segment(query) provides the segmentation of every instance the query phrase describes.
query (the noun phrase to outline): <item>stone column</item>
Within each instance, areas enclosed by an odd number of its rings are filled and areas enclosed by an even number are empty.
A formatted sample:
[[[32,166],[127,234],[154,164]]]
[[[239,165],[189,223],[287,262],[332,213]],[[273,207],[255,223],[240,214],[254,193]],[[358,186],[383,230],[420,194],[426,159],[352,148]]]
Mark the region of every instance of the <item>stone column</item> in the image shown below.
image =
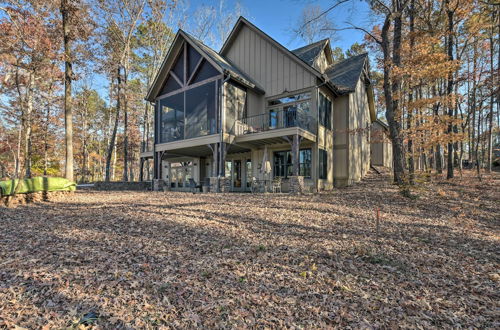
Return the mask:
[[[290,176],[289,179],[289,190],[290,194],[299,194],[303,193],[304,189],[304,177],[302,176]]]

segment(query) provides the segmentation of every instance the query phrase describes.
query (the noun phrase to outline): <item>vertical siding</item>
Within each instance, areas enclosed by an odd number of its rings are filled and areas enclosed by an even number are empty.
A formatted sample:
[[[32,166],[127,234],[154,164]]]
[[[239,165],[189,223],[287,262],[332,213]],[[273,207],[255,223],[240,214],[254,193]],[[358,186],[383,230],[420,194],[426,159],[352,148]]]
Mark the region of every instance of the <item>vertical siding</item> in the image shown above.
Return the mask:
[[[243,25],[237,37],[226,52],[225,56],[264,88],[267,96],[282,94],[285,89],[291,91],[310,87],[314,85],[316,77],[300,64],[295,61],[290,59],[289,55],[281,50],[252,30],[246,26]]]

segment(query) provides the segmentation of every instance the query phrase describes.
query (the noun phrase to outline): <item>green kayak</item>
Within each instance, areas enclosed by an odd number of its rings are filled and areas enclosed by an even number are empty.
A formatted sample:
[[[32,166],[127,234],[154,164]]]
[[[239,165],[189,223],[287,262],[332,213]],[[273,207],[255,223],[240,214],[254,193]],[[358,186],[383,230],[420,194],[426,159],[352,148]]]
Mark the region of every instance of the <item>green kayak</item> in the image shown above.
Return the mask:
[[[23,179],[20,184],[21,185],[18,190],[18,193],[22,194],[29,193],[47,191],[76,191],[76,183],[72,182],[65,178],[53,177],[35,177],[30,179]],[[12,180],[0,181],[0,195],[5,196],[12,195],[16,187],[18,180]]]

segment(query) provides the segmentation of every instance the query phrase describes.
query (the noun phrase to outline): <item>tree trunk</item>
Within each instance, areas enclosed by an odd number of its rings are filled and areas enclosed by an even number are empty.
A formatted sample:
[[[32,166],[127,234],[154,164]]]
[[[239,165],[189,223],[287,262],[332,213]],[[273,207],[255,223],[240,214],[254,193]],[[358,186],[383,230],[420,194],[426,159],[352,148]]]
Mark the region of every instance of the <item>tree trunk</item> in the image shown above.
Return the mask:
[[[127,68],[123,67],[124,72],[123,75],[124,79],[123,84],[123,102],[124,124],[124,130],[123,153],[123,158],[124,163],[123,170],[123,181],[129,181],[128,170],[129,172],[129,163],[128,140],[128,113],[126,96],[127,80]]]
[[[405,160],[403,144],[403,140],[401,134],[401,126],[399,120],[396,119],[396,115],[399,105],[397,98],[393,98],[393,94],[399,92],[400,82],[399,78],[392,79],[391,85],[392,71],[391,65],[400,66],[401,36],[402,23],[400,13],[394,19],[393,57],[391,64],[390,55],[390,40],[389,33],[391,22],[390,14],[386,17],[381,34],[382,39],[381,43],[384,59],[384,93],[386,104],[386,117],[388,121],[390,135],[393,146],[393,163],[394,179],[395,183],[401,185],[405,183]]]
[[[110,181],[111,173],[111,163],[113,152],[115,148],[115,143],[116,137],[119,121],[120,110],[121,78],[121,71],[119,66],[117,72],[117,93],[116,116],[115,121],[109,144],[107,153],[106,162],[105,181],[108,182]]]
[[[68,0],[61,0],[60,11],[62,15],[62,20],[64,44],[65,60],[65,85],[64,102],[65,124],[65,138],[66,152],[65,173],[65,177],[72,182],[74,180],[73,171],[73,134],[72,111],[72,79],[73,75],[72,70],[72,57],[71,55],[72,41],[70,37],[70,22]]]
[[[34,78],[32,74],[30,74],[28,79],[29,81],[26,87],[26,102],[25,125],[24,129],[25,133],[25,177],[31,178],[32,174],[31,172],[32,162],[32,124],[33,102],[33,94],[32,85]]]
[[[414,165],[413,148],[413,141],[411,137],[412,118],[413,106],[413,87],[410,81],[409,89],[408,102],[409,103],[407,115],[408,144],[407,149],[409,157],[408,159],[409,171],[409,183],[414,185],[414,175],[415,169]],[[414,38],[414,0],[411,1],[409,15],[410,13],[410,56],[412,56],[415,41]]]
[[[448,117],[449,122],[447,131],[449,140],[448,144],[447,167],[447,179],[450,179],[454,177],[454,173],[453,154],[454,145],[452,139],[453,127],[452,120],[453,116],[454,102],[451,101],[453,90],[453,71],[448,73],[447,89],[447,93]],[[448,27],[448,38],[447,36],[448,43],[447,47],[448,59],[449,61],[453,61],[453,21],[454,11],[449,8],[450,5],[448,0],[446,2],[447,9]]]
[[[492,33],[490,36],[490,63],[491,85],[490,108],[488,119],[488,137],[487,160],[487,164],[486,169],[489,174],[492,169],[492,145],[493,136],[492,132],[493,128],[493,121],[494,99],[495,82],[494,75],[495,77],[494,70],[493,56],[494,48],[494,42],[493,37],[494,31],[494,27],[492,27]],[[498,108],[497,111],[500,111]]]

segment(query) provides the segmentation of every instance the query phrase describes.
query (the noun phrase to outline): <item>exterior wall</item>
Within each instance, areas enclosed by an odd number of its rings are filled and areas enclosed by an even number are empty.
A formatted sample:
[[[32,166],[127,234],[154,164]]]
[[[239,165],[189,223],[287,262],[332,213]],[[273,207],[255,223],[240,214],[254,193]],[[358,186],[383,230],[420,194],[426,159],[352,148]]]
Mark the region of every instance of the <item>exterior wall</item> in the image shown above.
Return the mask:
[[[253,116],[265,113],[266,109],[265,102],[265,97],[262,95],[260,95],[251,90],[247,90],[247,116]]]
[[[388,134],[382,126],[376,122],[373,122],[371,130],[371,137],[372,141],[371,146],[371,164],[377,166],[392,167],[392,145],[389,138]]]
[[[355,92],[349,94],[349,138],[349,184],[359,181],[368,172],[370,165],[370,123],[371,123],[368,104],[368,99],[365,86],[362,80],[359,80],[356,86]]]
[[[323,73],[325,71],[329,64],[327,57],[324,51],[318,56],[318,57],[314,63],[313,64],[314,67],[319,71]]]
[[[349,170],[348,166],[349,162],[349,136],[348,132],[349,124],[349,103],[350,95],[344,95],[334,99],[333,106],[333,119],[332,123],[334,132],[333,133],[333,158],[334,162],[333,171],[333,181],[335,186],[344,186],[350,184],[349,179]]]
[[[266,96],[282,94],[285,90],[292,91],[313,86],[316,81],[316,77],[302,65],[297,62],[287,54],[253,30],[247,26],[243,25],[238,35],[224,55],[233,63],[263,87],[266,92]]]

